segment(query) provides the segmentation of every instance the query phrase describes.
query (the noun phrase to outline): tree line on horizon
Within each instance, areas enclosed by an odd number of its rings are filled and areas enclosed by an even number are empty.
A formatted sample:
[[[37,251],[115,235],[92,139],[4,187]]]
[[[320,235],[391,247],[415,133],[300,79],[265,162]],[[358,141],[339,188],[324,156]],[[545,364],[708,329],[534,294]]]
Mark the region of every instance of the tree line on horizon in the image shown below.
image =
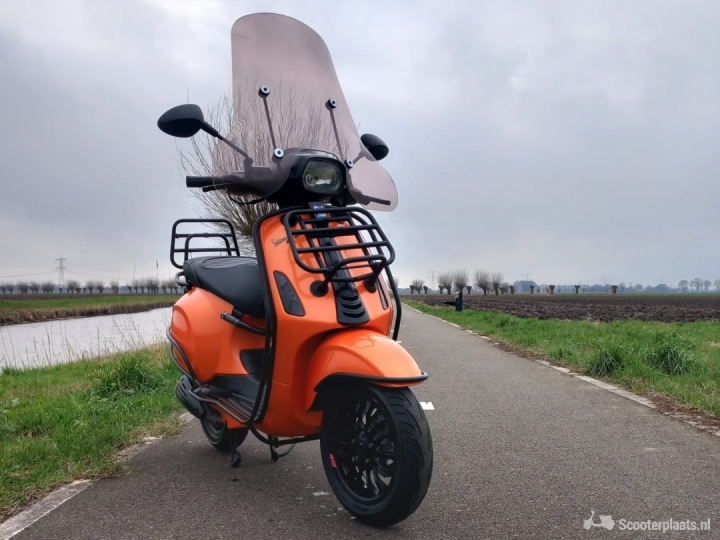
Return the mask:
[[[38,282],[34,281],[28,282],[23,281],[13,282],[0,282],[0,291],[4,294],[15,294],[15,290],[20,294],[50,294],[54,293],[73,294],[103,294],[108,293],[119,294],[122,288],[126,289],[128,293],[143,294],[176,294],[180,288],[173,279],[161,280],[151,277],[132,280],[121,286],[118,280],[113,280],[107,283],[102,280],[87,280],[83,283],[74,279],[67,280],[65,284],[59,285],[50,281]]]
[[[720,278],[713,281],[698,278],[680,281],[677,288],[672,288],[664,284],[644,286],[640,284],[628,285],[621,281],[618,285],[597,284],[591,285],[576,284],[572,285],[539,284],[533,281],[527,280],[515,281],[512,285],[505,281],[501,272],[476,271],[474,275],[474,284],[470,284],[467,271],[462,270],[439,273],[437,289],[440,294],[462,291],[470,294],[475,289],[478,293],[482,291],[484,296],[493,291],[496,295],[503,294],[513,294],[517,292],[544,293],[554,294],[555,292],[568,293],[633,293],[645,292],[652,293],[685,293],[690,290],[698,293],[702,292],[709,293],[712,287],[720,294]],[[424,279],[413,279],[409,286],[410,294],[436,292],[425,285]],[[399,287],[399,280],[395,278],[396,286]]]

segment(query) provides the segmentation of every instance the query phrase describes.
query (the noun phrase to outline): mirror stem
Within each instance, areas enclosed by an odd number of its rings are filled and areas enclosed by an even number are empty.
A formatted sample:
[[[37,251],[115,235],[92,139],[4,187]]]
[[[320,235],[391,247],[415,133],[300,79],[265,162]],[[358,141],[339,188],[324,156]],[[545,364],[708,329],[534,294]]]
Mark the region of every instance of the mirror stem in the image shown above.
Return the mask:
[[[204,121],[201,129],[210,135],[217,138],[236,151],[246,158],[246,159],[250,159],[250,156],[237,146],[231,142],[221,135],[219,133],[216,129],[206,122]]]

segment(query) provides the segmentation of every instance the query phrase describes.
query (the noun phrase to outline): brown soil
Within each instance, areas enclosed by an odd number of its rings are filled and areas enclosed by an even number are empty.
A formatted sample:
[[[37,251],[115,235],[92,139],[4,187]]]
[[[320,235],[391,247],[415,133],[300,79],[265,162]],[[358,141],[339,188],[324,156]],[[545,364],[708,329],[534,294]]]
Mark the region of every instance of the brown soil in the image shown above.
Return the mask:
[[[464,309],[485,310],[496,310],[518,316],[543,319],[582,320],[605,322],[630,319],[667,322],[720,321],[720,294],[697,295],[693,294],[645,295],[641,294],[625,295],[558,294],[552,295],[545,294],[485,295],[473,294],[463,296]],[[424,302],[430,305],[443,305],[443,302],[455,300],[453,295],[405,295],[404,299]]]

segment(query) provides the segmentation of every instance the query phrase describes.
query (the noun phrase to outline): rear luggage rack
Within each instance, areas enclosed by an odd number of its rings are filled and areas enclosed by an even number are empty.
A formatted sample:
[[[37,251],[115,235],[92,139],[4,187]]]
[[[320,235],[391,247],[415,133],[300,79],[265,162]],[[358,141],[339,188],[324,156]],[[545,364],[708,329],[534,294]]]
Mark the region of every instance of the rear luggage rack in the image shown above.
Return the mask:
[[[239,256],[239,249],[233,225],[230,221],[223,219],[183,219],[175,221],[172,228],[170,258],[172,265],[182,270],[184,261],[187,261],[191,254],[199,254],[222,253],[228,256]],[[196,223],[209,224],[215,228],[221,232],[181,233],[177,231],[179,225],[185,223]],[[214,247],[191,247],[191,240],[202,239],[217,239],[222,241],[220,246]],[[183,258],[181,262],[177,262],[176,257],[177,253],[183,253]],[[222,230],[226,227],[227,231]]]
[[[387,238],[371,214],[362,208],[325,207],[321,209],[297,209],[288,211],[282,219],[294,260],[306,272],[323,275],[324,280],[317,285],[326,289],[328,283],[349,283],[363,281],[370,287],[374,287],[379,274],[395,260],[395,252]],[[317,266],[310,266],[300,259],[303,254],[314,254]],[[334,238],[353,236],[357,242],[349,244],[337,244]],[[364,255],[344,257],[343,253],[351,250],[361,250]],[[296,238],[304,237],[309,247],[298,247]],[[349,271],[362,269],[367,271],[354,275]],[[370,236],[368,241],[363,236],[363,232]]]

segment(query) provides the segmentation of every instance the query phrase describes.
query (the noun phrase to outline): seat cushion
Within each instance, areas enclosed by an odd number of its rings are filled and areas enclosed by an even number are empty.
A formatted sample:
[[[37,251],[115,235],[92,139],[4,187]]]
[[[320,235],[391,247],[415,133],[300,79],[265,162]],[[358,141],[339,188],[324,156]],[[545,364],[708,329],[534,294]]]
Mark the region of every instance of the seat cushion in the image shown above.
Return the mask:
[[[250,257],[238,257],[221,256],[217,257],[200,257],[187,260],[183,266],[183,272],[189,285],[198,287],[212,293],[233,305],[236,309],[245,314],[258,318],[265,318],[265,310],[261,280],[257,259]]]

